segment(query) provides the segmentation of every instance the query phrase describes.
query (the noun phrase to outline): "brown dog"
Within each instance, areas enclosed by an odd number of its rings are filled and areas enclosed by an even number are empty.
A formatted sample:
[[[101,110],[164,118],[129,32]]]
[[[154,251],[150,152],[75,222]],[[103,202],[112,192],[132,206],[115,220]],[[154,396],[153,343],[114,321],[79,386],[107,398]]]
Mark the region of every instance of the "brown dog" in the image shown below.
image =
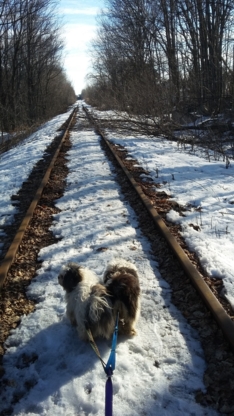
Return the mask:
[[[88,340],[87,328],[91,330],[93,337],[103,337],[107,339],[111,338],[114,331],[117,313],[119,313],[119,332],[123,334],[130,335],[136,334],[135,326],[140,314],[140,292],[139,281],[136,267],[122,258],[109,263],[104,274],[103,284],[99,283],[98,278],[94,273],[87,268],[74,263],[69,263],[63,267],[58,277],[59,284],[63,287],[66,292],[66,299],[67,305],[66,314],[72,324],[76,326],[79,337],[83,340]]]
[[[140,290],[138,274],[136,266],[129,262],[123,259],[117,259],[111,261],[108,265],[104,273],[104,279],[103,277],[104,284],[112,300],[113,310],[114,317],[119,311],[119,332],[128,335],[135,335],[136,331],[135,327],[140,315]]]

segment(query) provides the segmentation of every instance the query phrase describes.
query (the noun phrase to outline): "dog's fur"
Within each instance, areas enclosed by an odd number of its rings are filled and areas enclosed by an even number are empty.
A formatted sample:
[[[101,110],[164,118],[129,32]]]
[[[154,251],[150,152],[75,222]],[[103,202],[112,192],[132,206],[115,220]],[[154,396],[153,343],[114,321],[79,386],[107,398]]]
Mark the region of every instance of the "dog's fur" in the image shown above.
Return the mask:
[[[72,324],[76,326],[80,338],[84,340],[88,340],[86,328],[90,329],[94,338],[100,336],[107,339],[111,338],[114,330],[117,313],[119,312],[119,332],[129,335],[136,334],[135,327],[140,311],[140,292],[139,281],[136,267],[132,264],[122,259],[118,259],[110,262],[104,274],[104,284],[98,283],[98,279],[96,275],[88,269],[75,263],[69,263],[63,268],[58,277],[59,282],[66,292],[66,296],[67,308],[66,312],[68,317]]]
[[[103,281],[108,293],[112,296],[113,310],[114,317],[119,311],[119,332],[128,335],[135,335],[136,331],[135,327],[140,314],[140,290],[138,273],[135,265],[123,259],[117,259],[111,261],[108,265],[104,274]]]

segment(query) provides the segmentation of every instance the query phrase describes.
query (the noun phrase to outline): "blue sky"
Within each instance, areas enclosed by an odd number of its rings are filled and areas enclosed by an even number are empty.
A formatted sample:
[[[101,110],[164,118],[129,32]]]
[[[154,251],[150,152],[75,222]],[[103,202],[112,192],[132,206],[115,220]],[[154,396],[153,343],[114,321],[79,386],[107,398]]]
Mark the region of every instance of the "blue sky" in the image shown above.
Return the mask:
[[[59,13],[64,24],[63,37],[65,42],[64,65],[68,78],[72,83],[76,93],[80,93],[85,86],[85,77],[90,69],[90,56],[88,51],[91,40],[95,37],[96,25],[96,17],[101,8],[104,6],[104,0],[59,0]]]

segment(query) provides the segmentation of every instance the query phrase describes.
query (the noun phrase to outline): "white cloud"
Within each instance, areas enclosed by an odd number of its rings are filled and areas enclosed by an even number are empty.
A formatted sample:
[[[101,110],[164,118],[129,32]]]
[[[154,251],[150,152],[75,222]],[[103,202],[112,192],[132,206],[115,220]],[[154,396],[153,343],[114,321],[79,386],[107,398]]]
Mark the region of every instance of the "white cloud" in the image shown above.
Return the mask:
[[[64,39],[66,44],[64,63],[64,67],[66,71],[67,75],[69,79],[72,83],[76,93],[80,93],[85,86],[86,82],[85,78],[88,73],[91,69],[90,64],[90,60],[91,58],[88,52],[90,47],[90,43],[92,39],[94,39],[96,31],[96,26],[86,25],[85,24],[81,25],[70,24],[65,27]]]
[[[89,71],[88,72],[89,66],[89,59],[87,59],[87,56],[84,56],[84,59],[81,60],[80,57],[74,58],[72,60],[68,59],[66,66],[66,71],[68,78],[71,82],[74,88],[76,93],[78,94],[85,88],[86,82],[86,76]]]
[[[66,44],[66,50],[70,52],[74,49],[83,51],[88,49],[88,45],[89,45],[91,40],[94,39],[96,32],[96,26],[92,25],[80,24],[79,25],[73,24],[67,24],[65,27],[64,37]]]
[[[83,15],[92,16],[96,16],[100,10],[100,8],[98,7],[91,7],[87,8],[73,8],[75,9],[69,8],[62,8],[60,9],[60,13],[64,15]]]
[[[104,0],[86,0],[85,2],[81,0],[60,0],[59,14],[63,16],[65,24],[64,25],[63,37],[65,45],[64,56],[64,68],[70,81],[71,81],[77,94],[85,87],[85,78],[88,72],[90,72],[90,57],[89,53],[91,40],[95,38],[97,26],[96,23],[96,16],[104,5]]]

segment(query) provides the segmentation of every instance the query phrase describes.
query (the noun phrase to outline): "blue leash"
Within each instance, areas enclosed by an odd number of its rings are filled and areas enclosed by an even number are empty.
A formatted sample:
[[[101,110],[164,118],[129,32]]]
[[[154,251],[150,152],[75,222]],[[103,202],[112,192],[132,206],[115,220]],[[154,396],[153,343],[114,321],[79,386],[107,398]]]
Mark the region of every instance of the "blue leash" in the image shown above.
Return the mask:
[[[107,376],[107,379],[105,389],[105,416],[112,416],[113,412],[113,392],[112,379],[113,371],[115,370],[116,356],[116,350],[118,331],[118,322],[119,314],[117,314],[114,333],[113,334],[111,351],[106,365],[102,359],[96,344],[89,329],[87,329],[87,333],[89,338],[89,341],[92,347],[99,358],[103,367],[104,370]]]
[[[109,374],[106,382],[105,391],[105,416],[112,416],[113,404],[113,392],[112,379],[111,377],[113,373],[111,373]]]
[[[118,331],[118,316],[117,314],[116,320],[115,329],[113,334],[111,352],[109,358],[106,365],[105,371],[107,375],[109,375],[109,371],[112,371],[112,373],[115,369],[115,361],[116,363],[115,357],[117,341]]]
[[[115,329],[113,334],[111,351],[110,354],[108,361],[105,368],[105,372],[108,378],[107,378],[105,390],[106,395],[105,396],[105,416],[112,416],[113,402],[113,392],[112,379],[113,371],[115,370],[116,354],[117,337],[118,333],[118,316],[117,314]]]

